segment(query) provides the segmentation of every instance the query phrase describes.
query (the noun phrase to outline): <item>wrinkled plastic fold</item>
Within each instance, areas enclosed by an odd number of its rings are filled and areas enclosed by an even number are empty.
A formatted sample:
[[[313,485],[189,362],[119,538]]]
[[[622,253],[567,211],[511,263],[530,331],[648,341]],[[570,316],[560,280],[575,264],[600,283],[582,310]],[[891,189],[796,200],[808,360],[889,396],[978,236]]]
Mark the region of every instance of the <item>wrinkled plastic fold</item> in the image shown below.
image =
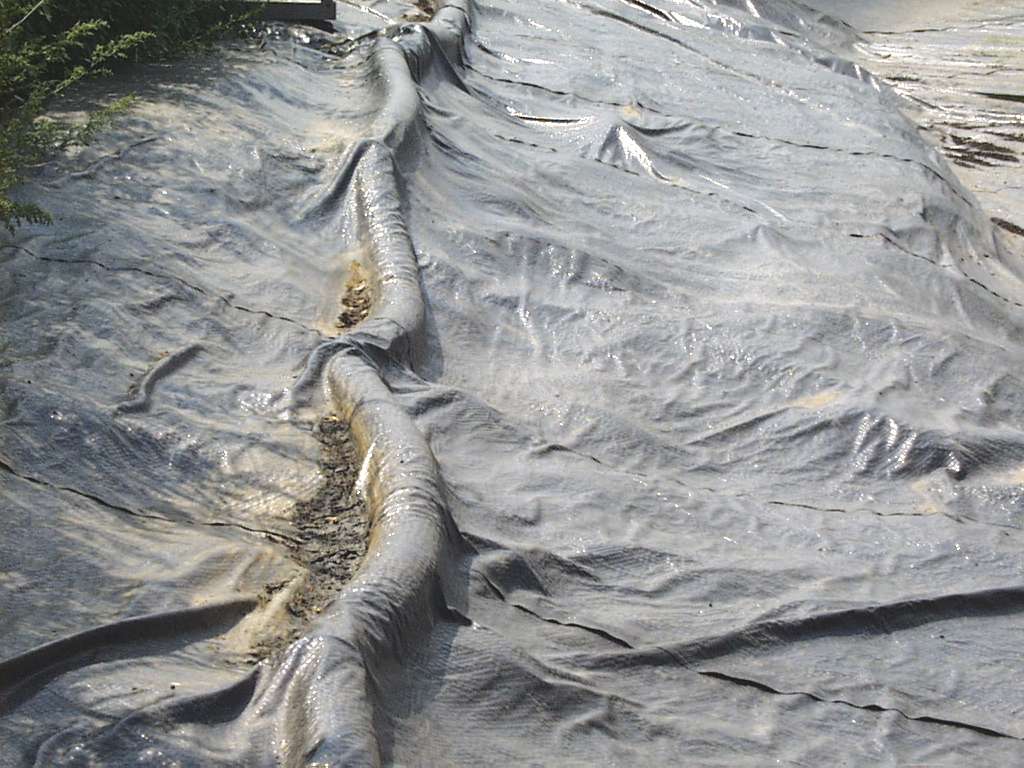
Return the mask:
[[[1019,397],[1023,292],[1019,258],[937,150],[900,111],[900,99],[851,57],[856,29],[789,0],[520,2],[456,0],[421,25],[386,19],[373,36],[295,35],[182,74],[146,93],[135,124],[35,184],[52,192],[58,224],[4,242],[12,345],[24,344],[4,396],[3,493],[15,531],[0,577],[22,632],[0,662],[1,763],[15,765],[627,765],[1012,764],[1021,757],[1023,695],[1010,683],[1022,660],[1016,630],[1024,605],[1019,556],[1024,495],[1024,401]],[[285,651],[256,661],[242,652],[275,630],[280,597],[302,585],[288,507],[317,484],[310,422],[330,412],[350,425],[371,534],[366,557],[353,578]],[[371,313],[351,329],[331,324],[350,265],[366,270]],[[37,561],[67,562],[69,577],[44,587]]]

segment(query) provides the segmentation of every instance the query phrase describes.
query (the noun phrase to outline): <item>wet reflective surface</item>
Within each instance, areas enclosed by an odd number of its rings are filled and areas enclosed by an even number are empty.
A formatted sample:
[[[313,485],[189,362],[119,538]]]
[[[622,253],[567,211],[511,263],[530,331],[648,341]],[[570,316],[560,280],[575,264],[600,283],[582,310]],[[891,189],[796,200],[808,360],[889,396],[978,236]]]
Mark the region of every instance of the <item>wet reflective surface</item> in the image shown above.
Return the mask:
[[[70,672],[54,663],[5,712],[3,759],[14,764],[300,765],[575,764],[823,765],[1001,764],[1020,762],[1020,618],[1024,481],[1021,257],[946,154],[924,136],[868,57],[893,44],[790,2],[498,2],[446,9],[425,29],[352,7],[367,28],[339,16],[340,35],[237,52],[204,87],[152,94],[135,123],[71,167],[92,172],[104,195],[43,175],[64,215],[54,229],[31,231],[3,250],[6,273],[26,275],[4,301],[9,349],[39,349],[6,392],[4,463],[46,485],[5,474],[11,508],[23,510],[17,545],[4,548],[15,615],[59,615],[45,627],[15,630],[19,652],[114,621],[216,598],[221,625],[170,632],[165,646],[126,645]],[[329,396],[350,405],[362,433],[363,487],[381,519],[364,573],[285,656],[249,669],[225,639],[263,582],[288,577],[284,545],[225,528],[223,546],[196,535],[221,519],[290,536],[288,521],[267,499],[308,482],[316,450],[303,426]],[[328,343],[320,318],[334,318],[350,258],[377,265],[386,291],[368,326]],[[66,517],[77,536],[58,550],[131,578],[97,577],[105,603],[76,581],[49,597],[19,554],[28,546],[50,558]],[[106,510],[119,555],[87,543],[100,512],[60,485],[167,518],[169,544],[122,531],[136,516]],[[172,448],[114,452],[123,425],[173,437]],[[262,558],[225,583],[223,560],[157,565],[159,553],[217,552],[233,563]],[[44,258],[91,259],[127,269],[91,283]],[[48,409],[92,422],[53,444],[41,425]],[[123,398],[113,382],[149,351],[168,350]],[[152,296],[157,266],[207,291]],[[378,22],[392,42],[354,41]],[[85,328],[86,345],[44,330]],[[171,109],[187,110],[176,131],[165,127]],[[202,523],[176,534],[181,517]]]

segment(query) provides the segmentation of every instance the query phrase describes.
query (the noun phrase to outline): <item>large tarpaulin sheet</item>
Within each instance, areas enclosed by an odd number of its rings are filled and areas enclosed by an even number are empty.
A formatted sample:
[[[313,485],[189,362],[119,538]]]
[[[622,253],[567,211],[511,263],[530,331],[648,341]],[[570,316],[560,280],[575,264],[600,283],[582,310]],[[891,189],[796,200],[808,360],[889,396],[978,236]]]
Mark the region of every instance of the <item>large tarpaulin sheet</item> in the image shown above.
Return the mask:
[[[588,765],[1016,765],[1024,761],[1024,515],[1023,264],[942,155],[903,114],[901,98],[853,59],[855,27],[789,0],[476,0],[445,5],[428,24],[387,17],[380,4],[339,13],[339,35],[295,31],[191,65],[137,70],[138,108],[97,145],[43,168],[23,192],[44,200],[56,222],[3,239],[0,482],[4,523],[0,559],[0,764],[13,766]],[[314,422],[331,411],[350,421],[372,533],[367,558],[355,577],[286,648],[264,653],[287,620],[279,595],[306,585],[293,510],[319,483]],[[340,334],[334,324],[346,279],[357,268],[369,275],[375,303],[367,320]]]

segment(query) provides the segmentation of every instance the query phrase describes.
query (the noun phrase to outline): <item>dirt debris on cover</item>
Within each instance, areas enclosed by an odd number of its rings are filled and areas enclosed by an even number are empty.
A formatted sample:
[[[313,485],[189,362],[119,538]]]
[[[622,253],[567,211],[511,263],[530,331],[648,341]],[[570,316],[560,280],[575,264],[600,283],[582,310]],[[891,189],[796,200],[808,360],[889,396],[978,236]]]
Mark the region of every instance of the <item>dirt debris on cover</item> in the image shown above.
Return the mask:
[[[320,482],[313,496],[294,504],[293,520],[298,536],[290,547],[292,556],[307,572],[304,581],[298,586],[283,582],[269,584],[264,589],[263,598],[268,602],[279,598],[278,593],[287,588],[285,625],[255,644],[251,658],[260,659],[275,655],[299,637],[354,575],[366,553],[369,534],[366,506],[355,488],[360,465],[348,424],[333,413],[319,419],[313,431],[320,447],[319,468]],[[334,325],[342,331],[352,328],[368,316],[374,302],[366,270],[357,262],[353,262],[342,294],[341,309]]]
[[[372,297],[370,287],[363,268],[357,262],[352,265],[349,277],[346,283],[341,304],[341,309],[335,324],[341,330],[353,327],[369,315],[372,304]]]
[[[437,11],[437,4],[436,0],[413,0],[414,7],[403,13],[402,18],[408,21],[422,22],[431,20]]]
[[[290,595],[286,604],[288,623],[275,637],[261,641],[254,650],[254,657],[263,658],[274,655],[294,641],[327,606],[357,571],[366,553],[369,531],[368,517],[363,499],[355,489],[359,469],[358,458],[348,423],[333,414],[323,417],[313,429],[320,446],[319,468],[321,481],[313,496],[295,504],[293,519],[297,534],[296,543],[290,546],[292,557],[308,571],[304,583]],[[287,583],[279,583],[266,586],[264,596],[268,600]]]

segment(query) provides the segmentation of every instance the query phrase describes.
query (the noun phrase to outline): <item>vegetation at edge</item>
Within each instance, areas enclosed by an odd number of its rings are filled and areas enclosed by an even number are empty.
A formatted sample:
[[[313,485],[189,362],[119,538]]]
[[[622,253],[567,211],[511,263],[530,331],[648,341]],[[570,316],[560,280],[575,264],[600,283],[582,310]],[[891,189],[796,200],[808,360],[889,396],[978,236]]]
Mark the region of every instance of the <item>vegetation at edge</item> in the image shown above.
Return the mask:
[[[121,98],[94,111],[82,122],[70,123],[47,114],[74,85],[86,79],[109,75],[118,66],[128,62],[174,59],[206,49],[219,38],[239,32],[260,8],[238,0],[0,0],[0,225],[12,233],[22,222],[47,223],[50,217],[40,205],[12,200],[8,195],[28,168],[44,161],[61,149],[86,143],[115,116],[130,107],[131,97]]]

